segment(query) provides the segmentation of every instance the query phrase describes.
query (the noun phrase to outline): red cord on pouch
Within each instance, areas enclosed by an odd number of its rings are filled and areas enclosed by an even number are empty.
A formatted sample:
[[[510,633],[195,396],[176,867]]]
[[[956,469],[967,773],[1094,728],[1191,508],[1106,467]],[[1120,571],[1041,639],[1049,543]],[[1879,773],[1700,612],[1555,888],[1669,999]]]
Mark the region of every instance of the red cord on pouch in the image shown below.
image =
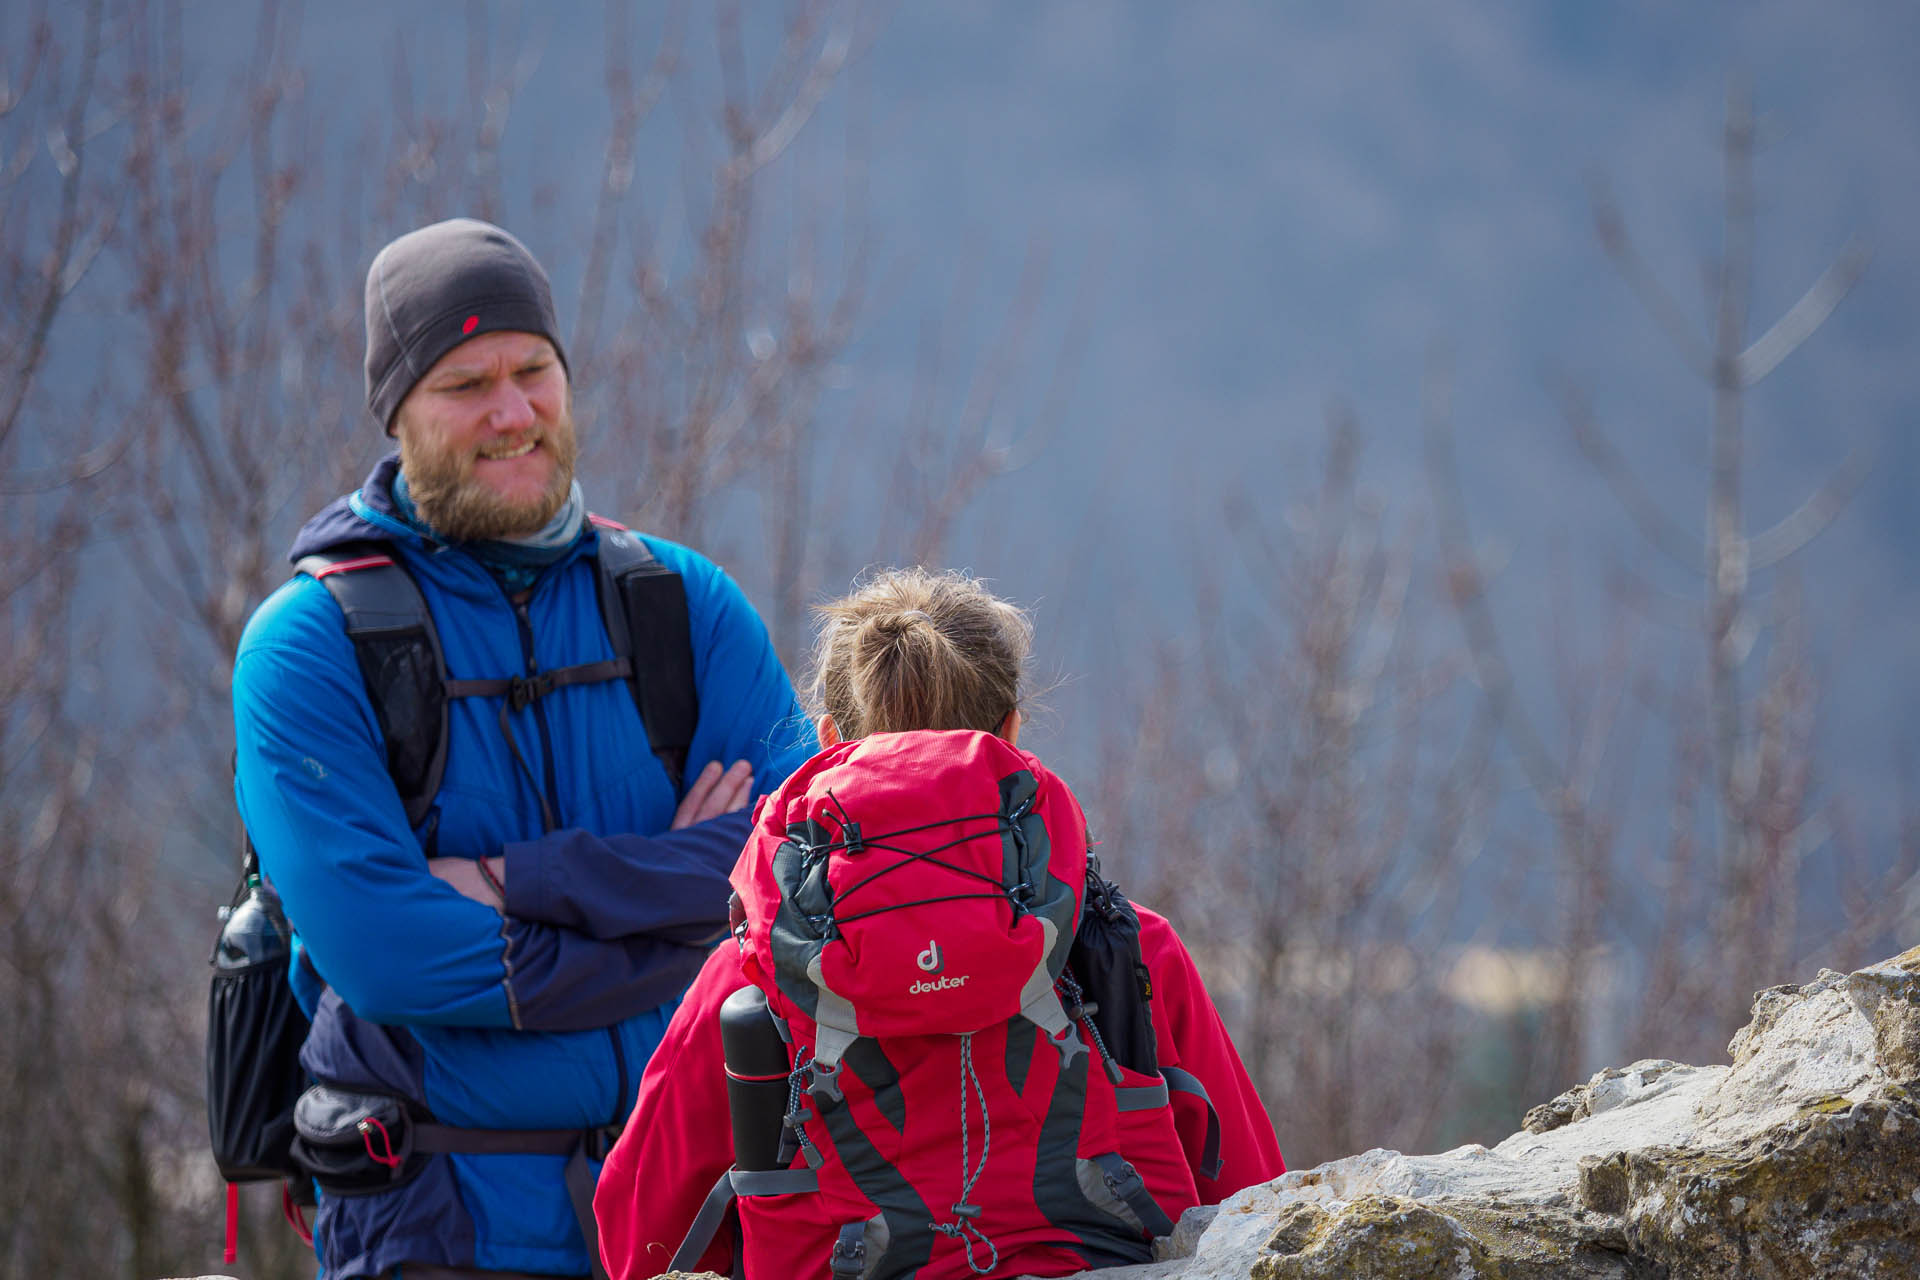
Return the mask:
[[[393,1152],[390,1136],[383,1123],[373,1116],[367,1116],[359,1121],[356,1127],[361,1134],[369,1157],[381,1165],[391,1168],[399,1166],[404,1158]],[[384,1156],[374,1152],[371,1139],[371,1132],[377,1128],[387,1152]]]
[[[303,1211],[293,1198],[291,1182],[282,1182],[282,1204],[284,1216],[302,1241],[309,1246],[314,1244],[311,1229],[305,1221]]]

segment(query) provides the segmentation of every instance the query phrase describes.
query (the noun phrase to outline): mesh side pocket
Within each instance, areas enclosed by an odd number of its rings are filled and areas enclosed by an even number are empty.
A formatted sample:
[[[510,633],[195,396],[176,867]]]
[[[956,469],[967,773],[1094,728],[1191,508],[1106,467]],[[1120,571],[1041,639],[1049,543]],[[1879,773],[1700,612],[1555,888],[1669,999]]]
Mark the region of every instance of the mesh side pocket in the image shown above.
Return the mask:
[[[206,1070],[206,1098],[212,1150],[222,1177],[231,1183],[298,1176],[289,1152],[294,1133],[293,1108],[306,1082],[297,1057],[310,1025],[296,1003],[287,980],[285,957],[277,957],[242,967],[215,969],[209,992]]]
[[[403,799],[419,796],[426,788],[440,735],[445,695],[424,630],[411,629],[388,636],[363,636],[355,639],[356,656],[386,744],[389,771]]]

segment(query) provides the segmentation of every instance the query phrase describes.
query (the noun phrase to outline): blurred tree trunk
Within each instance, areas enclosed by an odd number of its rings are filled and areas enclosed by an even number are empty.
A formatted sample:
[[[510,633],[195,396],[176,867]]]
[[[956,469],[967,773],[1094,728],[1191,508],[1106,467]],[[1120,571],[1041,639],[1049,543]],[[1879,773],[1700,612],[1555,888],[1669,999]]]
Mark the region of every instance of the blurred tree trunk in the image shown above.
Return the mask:
[[[1553,383],[1576,444],[1650,547],[1692,576],[1700,647],[1666,676],[1671,647],[1627,633],[1657,594],[1637,575],[1621,574],[1608,643],[1598,660],[1582,657],[1583,643],[1558,627],[1558,703],[1565,727],[1556,746],[1520,695],[1466,520],[1442,376],[1434,375],[1428,417],[1429,463],[1454,603],[1489,706],[1555,837],[1538,866],[1554,885],[1563,921],[1556,933],[1557,989],[1547,1011],[1542,1055],[1523,1081],[1531,1096],[1546,1097],[1595,1067],[1580,1031],[1609,999],[1626,1004],[1625,1055],[1716,1061],[1758,988],[1789,979],[1811,963],[1863,962],[1897,918],[1898,899],[1859,885],[1842,885],[1842,920],[1806,955],[1800,879],[1807,859],[1823,850],[1845,869],[1830,842],[1839,797],[1820,795],[1814,731],[1817,685],[1793,558],[1841,512],[1866,467],[1868,450],[1858,446],[1779,525],[1750,534],[1742,498],[1749,451],[1743,428],[1747,393],[1820,326],[1864,271],[1867,254],[1852,246],[1757,340],[1747,336],[1753,262],[1753,113],[1737,81],[1729,93],[1724,141],[1723,243],[1711,273],[1710,332],[1703,337],[1635,248],[1621,216],[1603,191],[1593,202],[1601,245],[1679,356],[1711,390],[1706,436],[1710,468],[1699,541],[1654,502],[1606,433],[1586,392],[1565,377]],[[1608,992],[1594,970],[1608,964],[1637,991]],[[1912,852],[1893,859],[1889,886],[1913,875]],[[1667,767],[1664,780],[1643,778],[1645,750]],[[1669,813],[1664,834],[1635,814]]]
[[[1318,491],[1290,501],[1267,491],[1228,504],[1224,529],[1245,565],[1201,574],[1194,618],[1202,639],[1189,663],[1164,653],[1138,734],[1116,723],[1097,812],[1104,817],[1102,853],[1141,901],[1173,915],[1191,945],[1274,1121],[1290,1166],[1298,1168],[1375,1144],[1425,1150],[1447,1119],[1445,1097],[1465,1025],[1444,989],[1461,890],[1486,834],[1489,735],[1483,718],[1459,715],[1458,659],[1430,644],[1423,567],[1411,529],[1390,537],[1376,504],[1358,489],[1359,431],[1342,413],[1332,416]]]

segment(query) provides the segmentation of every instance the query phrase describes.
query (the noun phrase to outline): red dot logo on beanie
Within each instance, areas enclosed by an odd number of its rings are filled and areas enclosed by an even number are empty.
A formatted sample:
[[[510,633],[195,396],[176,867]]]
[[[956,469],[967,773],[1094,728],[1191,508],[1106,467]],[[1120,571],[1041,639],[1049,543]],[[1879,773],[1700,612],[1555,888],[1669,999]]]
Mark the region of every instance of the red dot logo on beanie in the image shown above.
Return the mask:
[[[477,314],[467,316],[462,328],[463,335],[471,335],[477,327],[479,320]]]

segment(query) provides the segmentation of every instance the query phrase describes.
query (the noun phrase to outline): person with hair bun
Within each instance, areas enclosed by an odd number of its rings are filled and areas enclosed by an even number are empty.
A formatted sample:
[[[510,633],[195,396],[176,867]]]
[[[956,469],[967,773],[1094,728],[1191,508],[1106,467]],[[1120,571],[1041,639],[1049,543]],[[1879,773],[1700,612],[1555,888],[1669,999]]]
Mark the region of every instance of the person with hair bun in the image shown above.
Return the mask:
[[[818,723],[832,735],[823,745],[883,732],[972,729],[994,733],[1012,742],[1018,737],[1022,681],[1032,642],[1032,626],[1024,612],[963,575],[915,568],[880,573],[852,594],[817,609],[823,624],[815,649],[809,702]]]
[[[758,806],[754,834],[734,870],[736,939],[711,953],[643,1074],[631,1120],[603,1167],[594,1203],[605,1270],[616,1280],[655,1276],[677,1267],[766,1279],[1055,1275],[1146,1260],[1146,1238],[1165,1233],[1181,1212],[1285,1172],[1272,1124],[1186,950],[1167,921],[1101,881],[1078,805],[1067,786],[1018,745],[1033,627],[1026,613],[963,574],[912,568],[883,571],[816,611],[821,624],[805,694],[823,749]],[[1123,989],[1089,980],[1088,924],[1097,904],[1106,919],[1137,920],[1137,962],[1125,976],[1143,995],[1130,1027]],[[761,1074],[739,1070],[735,1039],[723,1046],[722,1021],[761,994],[784,1024]],[[739,1163],[730,1110],[757,1083],[774,1105],[763,1161]],[[740,1193],[738,1229],[714,1229],[731,1189]],[[1000,979],[1017,989],[1012,1004],[992,1005]]]

